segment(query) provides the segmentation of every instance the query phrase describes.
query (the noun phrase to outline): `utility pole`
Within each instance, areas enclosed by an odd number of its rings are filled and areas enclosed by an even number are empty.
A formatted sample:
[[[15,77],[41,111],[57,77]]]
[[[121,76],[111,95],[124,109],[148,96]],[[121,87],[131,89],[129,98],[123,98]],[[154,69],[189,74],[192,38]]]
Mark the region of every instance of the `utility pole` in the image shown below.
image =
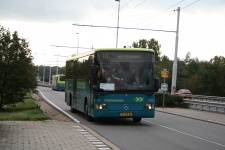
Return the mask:
[[[78,54],[79,42],[79,33],[75,33],[78,35],[77,46],[77,54]]]
[[[180,11],[180,7],[178,7],[177,12],[177,24],[176,37],[175,48],[174,61],[173,66],[172,79],[171,92],[172,96],[176,91],[176,87],[177,73],[177,57],[178,47],[179,31],[179,27]]]
[[[119,21],[120,7],[120,0],[114,0],[119,2],[118,7],[118,17],[117,24],[117,28],[116,41],[116,49],[118,46],[118,35],[119,25]]]
[[[58,74],[58,62],[59,52],[59,48],[58,51],[57,62],[56,75]]]
[[[51,63],[49,66],[49,85],[51,85]]]
[[[44,60],[43,73],[43,84],[44,86],[45,78],[45,53],[44,56]]]

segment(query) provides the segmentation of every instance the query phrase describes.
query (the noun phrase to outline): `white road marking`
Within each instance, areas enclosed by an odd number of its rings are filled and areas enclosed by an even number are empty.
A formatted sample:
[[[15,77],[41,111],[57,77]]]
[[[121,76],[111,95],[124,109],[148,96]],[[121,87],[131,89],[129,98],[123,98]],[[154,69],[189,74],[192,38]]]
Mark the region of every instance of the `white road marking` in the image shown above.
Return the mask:
[[[225,145],[212,141],[199,137],[185,132],[181,131],[168,127],[167,127],[163,125],[158,124],[150,121],[144,120],[142,120],[149,123],[154,124],[161,127],[174,131],[179,133],[193,137],[207,142],[212,143],[219,146],[225,147]]]

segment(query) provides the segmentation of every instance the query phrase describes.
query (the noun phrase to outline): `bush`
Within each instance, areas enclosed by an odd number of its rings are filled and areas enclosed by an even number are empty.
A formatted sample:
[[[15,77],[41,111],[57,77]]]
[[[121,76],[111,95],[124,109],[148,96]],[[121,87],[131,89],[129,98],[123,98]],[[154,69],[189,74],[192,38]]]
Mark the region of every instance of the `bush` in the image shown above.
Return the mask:
[[[188,108],[188,104],[183,103],[183,98],[185,98],[177,95],[173,95],[166,93],[165,94],[164,107],[168,107],[172,108],[176,107],[183,108]],[[163,93],[157,93],[155,96],[155,106],[158,107],[163,107]]]

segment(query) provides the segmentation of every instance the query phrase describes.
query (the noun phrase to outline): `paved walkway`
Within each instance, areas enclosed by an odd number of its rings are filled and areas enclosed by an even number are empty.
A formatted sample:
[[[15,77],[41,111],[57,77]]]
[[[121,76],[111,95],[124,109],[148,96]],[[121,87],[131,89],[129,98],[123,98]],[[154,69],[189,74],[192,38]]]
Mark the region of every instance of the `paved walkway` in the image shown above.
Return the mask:
[[[89,131],[89,129],[86,129],[83,125],[75,123],[72,121],[67,122],[63,121],[51,120],[46,121],[0,121],[0,150],[48,150],[46,149],[53,150],[108,150],[112,149],[112,150],[116,149],[120,149],[93,131]]]
[[[0,150],[47,150],[45,149],[54,150],[110,150],[119,150],[119,148],[107,140],[85,126],[79,123],[76,123],[72,121],[49,120],[47,121],[0,121]],[[161,109],[163,108],[156,108],[156,111],[158,111],[188,117],[203,120],[220,124],[225,125],[225,114],[215,113],[189,109],[169,108]]]

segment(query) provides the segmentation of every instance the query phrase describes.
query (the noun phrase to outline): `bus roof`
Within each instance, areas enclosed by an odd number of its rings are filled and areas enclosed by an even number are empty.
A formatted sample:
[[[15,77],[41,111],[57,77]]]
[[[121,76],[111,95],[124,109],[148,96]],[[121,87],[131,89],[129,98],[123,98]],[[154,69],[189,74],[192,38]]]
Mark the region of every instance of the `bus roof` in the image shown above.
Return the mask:
[[[154,50],[145,48],[98,48],[94,50],[97,51],[143,51],[150,52],[154,52]]]
[[[55,77],[62,76],[66,76],[63,74],[58,74],[56,75],[51,75],[53,76],[57,76]]]
[[[146,52],[150,52],[154,53],[154,50],[145,48],[99,48],[92,50],[88,52],[79,54],[75,55],[77,54],[73,54],[71,58],[70,56],[69,60],[68,58],[67,61],[74,60],[78,58],[88,56],[95,53],[95,52],[106,51],[139,51]]]

